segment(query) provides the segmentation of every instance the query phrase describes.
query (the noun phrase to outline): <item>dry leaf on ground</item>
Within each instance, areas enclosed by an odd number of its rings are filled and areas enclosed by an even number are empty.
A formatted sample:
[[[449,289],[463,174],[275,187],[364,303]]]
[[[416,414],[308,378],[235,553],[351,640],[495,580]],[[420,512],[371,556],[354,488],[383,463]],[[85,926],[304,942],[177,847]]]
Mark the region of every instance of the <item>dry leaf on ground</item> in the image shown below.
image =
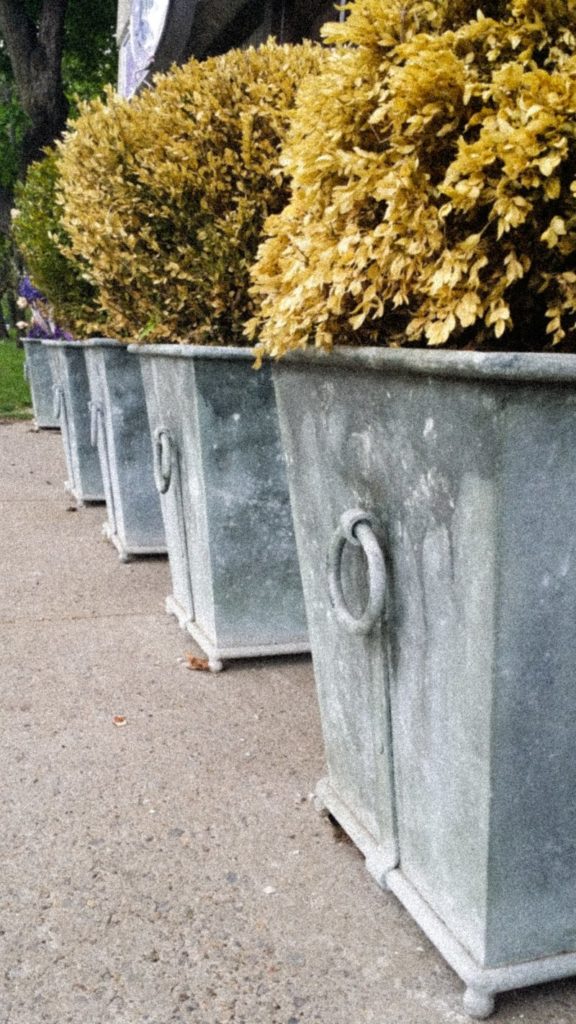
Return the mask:
[[[186,653],[186,663],[188,668],[195,671],[209,671],[209,663],[208,659],[200,658],[190,653]]]

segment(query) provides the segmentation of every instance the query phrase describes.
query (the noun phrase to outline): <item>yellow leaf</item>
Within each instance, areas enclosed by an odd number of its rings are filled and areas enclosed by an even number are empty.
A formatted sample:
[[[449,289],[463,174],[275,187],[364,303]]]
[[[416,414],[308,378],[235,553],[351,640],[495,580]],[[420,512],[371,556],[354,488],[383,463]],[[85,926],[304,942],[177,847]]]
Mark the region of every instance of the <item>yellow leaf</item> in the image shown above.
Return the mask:
[[[562,159],[560,155],[556,154],[549,154],[538,162],[538,167],[542,174],[547,177],[551,175],[561,162]]]
[[[456,326],[456,320],[453,314],[449,314],[447,318],[442,321],[438,320],[426,326],[426,336],[431,346],[438,346],[444,344],[448,339]]]
[[[467,292],[459,301],[456,306],[455,313],[463,327],[471,326],[475,322],[480,310],[480,303],[477,294],[472,292]]]

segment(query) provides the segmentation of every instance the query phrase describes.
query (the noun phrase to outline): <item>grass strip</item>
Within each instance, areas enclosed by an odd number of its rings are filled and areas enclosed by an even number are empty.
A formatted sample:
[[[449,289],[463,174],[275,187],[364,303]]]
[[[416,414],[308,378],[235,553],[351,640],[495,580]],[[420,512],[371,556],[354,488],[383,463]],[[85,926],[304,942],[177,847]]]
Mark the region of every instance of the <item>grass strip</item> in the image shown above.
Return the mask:
[[[31,398],[28,384],[24,377],[24,366],[25,352],[12,340],[0,341],[0,419],[28,419],[32,417]]]

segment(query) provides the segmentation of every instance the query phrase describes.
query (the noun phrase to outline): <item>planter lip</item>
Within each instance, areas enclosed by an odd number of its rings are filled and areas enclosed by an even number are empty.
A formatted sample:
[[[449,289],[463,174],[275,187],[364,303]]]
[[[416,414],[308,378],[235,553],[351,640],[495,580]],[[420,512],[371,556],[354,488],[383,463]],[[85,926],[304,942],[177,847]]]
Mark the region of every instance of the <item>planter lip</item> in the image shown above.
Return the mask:
[[[78,340],[54,339],[42,339],[42,344],[47,347],[62,348],[85,348],[85,342]]]
[[[20,340],[24,343],[31,345],[44,345],[45,341],[51,339],[38,338],[34,337],[22,336]]]
[[[76,340],[69,340],[58,338],[39,338],[24,336],[22,336],[21,341],[26,344],[37,345],[52,347],[59,347],[66,346],[66,347],[83,345],[83,342]]]
[[[95,337],[82,342],[81,343],[84,348],[105,348],[126,349],[128,344],[119,341],[119,340],[106,337]]]
[[[42,344],[49,347],[62,348],[91,348],[98,347],[127,348],[127,345],[117,340],[106,337],[97,337],[84,340],[76,339],[40,339]]]
[[[129,344],[128,351],[143,356],[147,356],[176,358],[226,360],[248,360],[253,362],[256,357],[251,346],[244,347],[238,346],[226,346],[182,344],[177,343],[159,344],[148,344]]]
[[[281,359],[273,361],[273,372],[282,372],[282,368],[303,368],[308,365],[328,368],[332,366],[355,371],[371,370],[385,374],[405,374],[432,377],[480,380],[484,379],[506,382],[576,383],[576,353],[524,352],[480,352],[476,351],[388,348],[381,346],[352,347],[338,346],[330,351],[311,349],[290,352]]]

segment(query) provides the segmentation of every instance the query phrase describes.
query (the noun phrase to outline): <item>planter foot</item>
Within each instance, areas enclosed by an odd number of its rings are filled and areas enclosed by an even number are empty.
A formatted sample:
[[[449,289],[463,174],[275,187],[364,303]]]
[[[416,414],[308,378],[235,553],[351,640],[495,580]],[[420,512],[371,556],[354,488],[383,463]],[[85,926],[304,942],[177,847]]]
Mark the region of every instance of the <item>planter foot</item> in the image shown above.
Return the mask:
[[[77,494],[69,480],[64,480],[64,490],[76,501],[77,507],[83,507],[84,503],[79,498]]]
[[[391,834],[386,840],[379,840],[368,832],[333,788],[328,778],[323,778],[318,782],[313,798],[314,808],[323,816],[332,816],[344,830],[365,857],[365,866],[370,875],[383,890],[388,890],[387,876],[398,865],[398,852],[395,838]]]
[[[485,1019],[493,1014],[495,1007],[495,1001],[494,994],[472,987],[468,987],[465,992],[463,999],[463,1004],[465,1012],[474,1019]]]
[[[385,891],[389,891],[389,886],[386,880],[387,873],[395,867],[395,863],[391,863],[390,855],[385,852],[377,849],[372,855],[368,854],[365,859],[365,868],[381,889]]]
[[[77,494],[73,487],[68,480],[64,480],[64,488],[65,492],[71,496],[74,500],[78,508],[85,507],[85,503]]]
[[[166,554],[166,549],[160,546],[156,547],[150,546],[140,547],[132,542],[129,547],[124,543],[118,533],[116,533],[108,521],[105,521],[102,526],[102,535],[104,539],[115,547],[119,556],[119,560],[123,563],[130,563],[141,558],[162,556]]]
[[[329,812],[319,795],[315,793],[312,798],[311,802],[314,809],[319,816],[325,818],[329,817]]]
[[[188,624],[192,621],[191,613],[184,608],[174,597],[170,595],[165,600],[165,609],[168,614],[174,616],[177,620],[180,628],[187,630]]]
[[[133,555],[123,545],[118,536],[113,530],[107,520],[102,526],[102,535],[104,539],[115,547],[118,553],[119,561],[124,564],[133,561]]]
[[[166,603],[166,610],[177,616],[180,623],[190,634],[208,658],[210,671],[222,671],[222,662],[245,658],[262,657],[309,652],[309,645],[297,642],[274,645],[237,646],[219,643],[208,637],[201,626],[192,618],[188,617],[184,620],[180,617],[178,603],[172,598],[167,598]]]

